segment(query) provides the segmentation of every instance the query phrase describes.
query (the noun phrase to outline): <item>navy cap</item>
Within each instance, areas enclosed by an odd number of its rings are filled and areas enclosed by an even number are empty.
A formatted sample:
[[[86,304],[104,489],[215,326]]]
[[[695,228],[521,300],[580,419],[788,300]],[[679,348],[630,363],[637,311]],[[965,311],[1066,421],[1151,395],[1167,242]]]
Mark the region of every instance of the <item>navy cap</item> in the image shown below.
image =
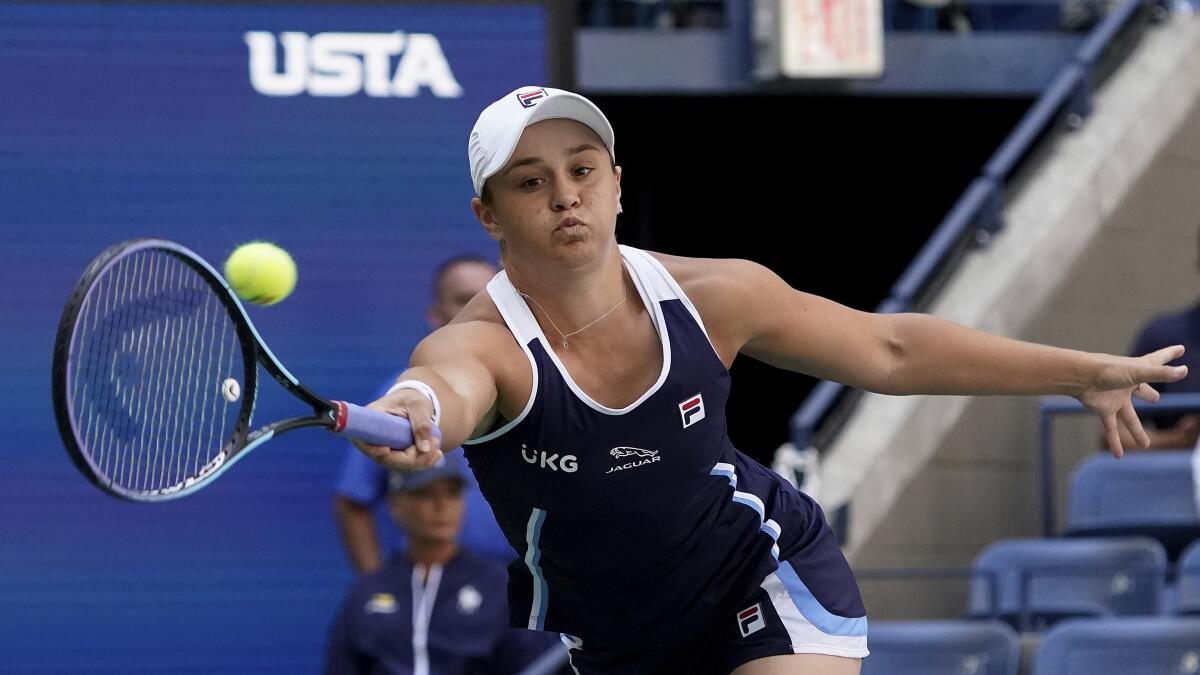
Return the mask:
[[[389,475],[388,492],[411,492],[422,488],[439,479],[456,479],[468,485],[471,481],[471,474],[463,453],[462,449],[456,449],[443,456],[439,463],[430,468],[421,470],[408,472],[394,471]]]

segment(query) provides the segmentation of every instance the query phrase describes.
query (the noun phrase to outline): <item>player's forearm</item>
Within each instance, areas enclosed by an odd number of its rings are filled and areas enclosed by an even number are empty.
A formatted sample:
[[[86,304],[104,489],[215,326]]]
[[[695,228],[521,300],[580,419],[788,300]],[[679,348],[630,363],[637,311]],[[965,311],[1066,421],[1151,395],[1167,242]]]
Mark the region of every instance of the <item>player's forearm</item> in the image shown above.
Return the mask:
[[[1063,394],[1076,395],[1087,387],[1099,365],[1096,355],[1078,351],[1045,346],[993,335],[924,314],[899,314],[886,316],[890,366],[876,391],[893,394],[1009,395]]]
[[[495,398],[494,391],[490,399],[477,382],[478,377],[464,376],[459,369],[424,366],[413,366],[400,376],[400,380],[417,380],[430,386],[439,398],[440,416],[437,425],[442,435],[442,449],[448,449],[458,447],[472,436],[487,415]]]

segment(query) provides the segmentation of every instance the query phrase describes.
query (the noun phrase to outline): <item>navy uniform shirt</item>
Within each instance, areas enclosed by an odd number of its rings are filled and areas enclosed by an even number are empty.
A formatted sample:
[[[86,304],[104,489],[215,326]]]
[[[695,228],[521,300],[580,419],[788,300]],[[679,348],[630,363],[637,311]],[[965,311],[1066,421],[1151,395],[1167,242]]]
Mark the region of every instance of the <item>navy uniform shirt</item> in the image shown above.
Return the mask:
[[[505,675],[517,672],[551,648],[563,648],[555,637],[508,627],[504,567],[461,550],[446,566],[432,566],[425,581],[424,569],[418,569],[402,555],[393,556],[380,570],[357,580],[350,590],[331,629],[324,672],[328,675],[358,674],[419,675]]]
[[[590,398],[569,376],[531,312],[503,271],[488,286],[489,293],[530,363],[534,389],[521,414],[499,428],[464,445],[472,470],[518,558],[509,567],[509,604],[513,625],[568,634],[576,647],[657,648],[697,635],[780,566],[787,572],[785,560],[818,549],[825,524],[818,506],[786,481],[737,451],[728,440],[724,410],[730,387],[729,374],[709,340],[699,313],[664,267],[646,252],[621,246],[622,259],[660,337],[663,365],[656,382],[638,399],[622,409],[609,408]],[[843,618],[865,615],[856,585],[836,573],[841,567],[816,565],[807,589],[825,609]]]

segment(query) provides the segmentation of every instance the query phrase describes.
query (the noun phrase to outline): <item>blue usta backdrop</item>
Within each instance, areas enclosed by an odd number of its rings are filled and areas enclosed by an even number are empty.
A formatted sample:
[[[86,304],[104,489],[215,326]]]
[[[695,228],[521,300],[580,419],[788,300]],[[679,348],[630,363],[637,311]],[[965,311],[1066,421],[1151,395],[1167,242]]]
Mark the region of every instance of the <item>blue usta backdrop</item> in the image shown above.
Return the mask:
[[[466,140],[475,117],[487,103],[518,86],[547,77],[545,19],[538,4],[344,5],[74,3],[0,4],[0,292],[0,400],[9,423],[0,443],[0,672],[316,672],[327,625],[350,578],[331,517],[332,482],[345,445],[323,432],[297,432],[260,448],[210,488],[180,502],[151,506],[121,503],[91,488],[71,465],[58,440],[50,398],[50,355],[61,308],[87,262],[111,242],[145,235],[176,240],[217,264],[242,240],[269,239],[292,251],[301,272],[294,296],[278,306],[250,310],[260,332],[293,374],[325,396],[363,401],[402,363],[423,332],[430,274],[440,259],[455,252],[495,253],[470,215]],[[267,383],[255,418],[262,421],[302,411]]]

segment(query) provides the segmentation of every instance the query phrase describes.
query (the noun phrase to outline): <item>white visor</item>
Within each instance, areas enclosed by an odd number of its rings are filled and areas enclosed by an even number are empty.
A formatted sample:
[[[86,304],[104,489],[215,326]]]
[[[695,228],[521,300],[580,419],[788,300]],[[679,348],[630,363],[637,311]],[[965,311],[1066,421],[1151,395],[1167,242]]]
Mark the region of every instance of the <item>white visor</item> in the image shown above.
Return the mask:
[[[525,128],[542,120],[560,118],[571,119],[586,125],[598,135],[615,162],[614,137],[612,127],[601,111],[587,99],[577,94],[549,87],[528,86],[517,89],[488,106],[481,114],[470,134],[468,150],[472,180],[476,194],[481,195],[485,181],[500,170],[508,162]]]

